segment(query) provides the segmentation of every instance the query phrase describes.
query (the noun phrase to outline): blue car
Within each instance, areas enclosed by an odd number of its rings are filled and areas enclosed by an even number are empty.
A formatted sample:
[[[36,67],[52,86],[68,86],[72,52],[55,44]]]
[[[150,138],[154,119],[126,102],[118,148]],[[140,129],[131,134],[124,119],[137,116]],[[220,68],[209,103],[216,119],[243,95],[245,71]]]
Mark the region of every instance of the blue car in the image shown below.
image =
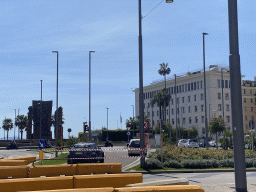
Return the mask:
[[[201,141],[197,144],[199,144],[199,147],[205,147],[206,146],[206,142],[204,141],[205,142]]]

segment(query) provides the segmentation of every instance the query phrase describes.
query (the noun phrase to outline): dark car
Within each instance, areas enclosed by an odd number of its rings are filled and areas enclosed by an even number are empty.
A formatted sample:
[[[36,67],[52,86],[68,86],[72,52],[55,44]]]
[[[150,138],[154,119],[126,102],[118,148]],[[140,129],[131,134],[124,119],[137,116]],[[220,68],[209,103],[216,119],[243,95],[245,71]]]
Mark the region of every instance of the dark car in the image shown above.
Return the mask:
[[[68,157],[67,163],[69,164],[86,163],[104,163],[104,153],[101,149],[97,147],[95,143],[78,143],[74,145],[69,152]]]
[[[7,150],[12,149],[18,149],[18,147],[16,143],[14,142],[12,142],[6,146],[6,148]]]
[[[107,140],[104,145],[106,147],[113,147],[113,146],[112,142]]]
[[[45,148],[52,148],[52,146],[49,140],[45,140]]]
[[[201,141],[197,144],[199,144],[199,147],[205,147],[206,146],[206,142],[204,141],[205,142]]]

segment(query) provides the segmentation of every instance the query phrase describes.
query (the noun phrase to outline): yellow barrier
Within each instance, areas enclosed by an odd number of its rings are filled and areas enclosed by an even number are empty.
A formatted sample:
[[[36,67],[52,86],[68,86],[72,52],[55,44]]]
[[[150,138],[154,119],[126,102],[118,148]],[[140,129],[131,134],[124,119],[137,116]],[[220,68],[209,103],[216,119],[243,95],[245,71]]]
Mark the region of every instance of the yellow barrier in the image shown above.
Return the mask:
[[[0,166],[16,166],[23,165],[27,165],[27,160],[0,160]]]
[[[101,163],[103,164],[95,163],[90,163],[88,164],[77,164],[76,167],[77,165],[76,175],[90,175],[91,173],[98,174],[103,174],[108,173],[115,174],[122,173],[122,164],[120,163]]]
[[[65,177],[57,177],[33,178],[13,179],[6,179],[0,180],[0,192],[9,192],[26,191],[45,190],[64,189],[72,189],[73,187],[73,177],[71,176],[67,176]]]
[[[36,160],[36,156],[27,156],[25,157],[19,157],[15,158],[1,159],[4,160],[26,160],[28,165],[30,163],[31,163]]]
[[[115,192],[146,192],[155,191],[164,192],[204,192],[204,189],[202,187],[195,185],[170,185],[166,186],[154,186],[142,187],[138,187],[120,188],[115,188]]]
[[[115,189],[110,187],[108,188],[86,188],[72,189],[68,189],[52,190],[48,190],[32,191],[35,192],[116,192],[113,190]],[[21,192],[33,192],[31,191],[18,191]]]
[[[26,166],[0,166],[0,179],[7,179],[8,177],[17,178],[26,178],[27,176],[28,171],[28,167]]]
[[[88,175],[74,176],[74,188],[93,188],[112,187],[124,187],[129,184],[140,183],[142,183],[143,179],[143,177],[141,173],[134,173],[132,174],[113,174],[93,175]]]
[[[67,176],[71,176],[76,175],[76,165],[41,165],[43,166],[38,166],[32,167],[34,166],[29,166],[30,175],[29,173],[28,177],[32,178],[33,177],[47,176],[48,177],[64,175]]]

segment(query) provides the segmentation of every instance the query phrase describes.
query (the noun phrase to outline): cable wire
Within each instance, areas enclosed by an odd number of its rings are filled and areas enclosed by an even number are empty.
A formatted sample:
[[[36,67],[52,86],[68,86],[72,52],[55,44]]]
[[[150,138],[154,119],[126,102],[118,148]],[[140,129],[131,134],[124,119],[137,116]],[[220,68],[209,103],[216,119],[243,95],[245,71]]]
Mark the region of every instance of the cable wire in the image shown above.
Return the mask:
[[[143,17],[141,18],[143,19],[149,14],[157,7],[165,0],[162,0],[159,4],[155,6],[152,10]]]

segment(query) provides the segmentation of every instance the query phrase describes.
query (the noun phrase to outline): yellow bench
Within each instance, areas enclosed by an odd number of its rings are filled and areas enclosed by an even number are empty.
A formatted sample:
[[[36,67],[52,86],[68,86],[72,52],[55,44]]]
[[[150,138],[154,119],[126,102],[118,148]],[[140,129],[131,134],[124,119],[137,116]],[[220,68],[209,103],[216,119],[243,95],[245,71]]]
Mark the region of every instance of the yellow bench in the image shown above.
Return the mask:
[[[115,174],[122,173],[122,164],[120,163],[100,163],[102,164],[96,163],[91,163],[87,164],[78,164],[76,165],[77,169],[76,171],[76,175],[90,175],[91,173],[96,174],[103,174],[108,173]]]
[[[10,177],[15,178],[26,178],[28,173],[28,166],[24,165],[25,166],[0,166],[0,179],[6,179]]]
[[[0,166],[16,166],[23,165],[27,165],[27,160],[7,160],[9,159],[5,160],[1,159],[3,160],[0,160]]]

